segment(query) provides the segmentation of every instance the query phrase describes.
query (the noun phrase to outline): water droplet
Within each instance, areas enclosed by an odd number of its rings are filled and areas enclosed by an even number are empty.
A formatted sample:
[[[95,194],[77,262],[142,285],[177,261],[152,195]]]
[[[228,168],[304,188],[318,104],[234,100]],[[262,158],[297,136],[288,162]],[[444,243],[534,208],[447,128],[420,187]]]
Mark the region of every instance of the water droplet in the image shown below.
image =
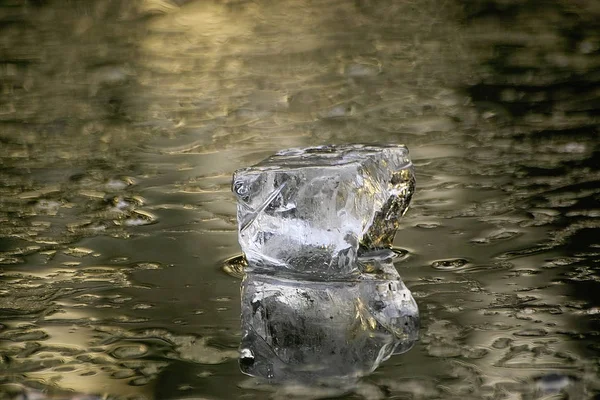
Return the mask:
[[[129,197],[117,195],[117,196],[104,196],[104,202],[108,204],[116,210],[120,210],[133,209],[142,206],[145,202],[143,198],[136,196]]]
[[[74,262],[65,262],[61,263],[61,265],[72,268],[81,265],[81,262],[77,262],[73,261]]]
[[[131,308],[141,310],[149,309],[155,307],[151,304],[143,303],[138,303],[140,304],[136,304]]]
[[[247,195],[249,191],[249,186],[247,185],[242,181],[235,181],[233,184],[233,191],[243,200],[247,199]]]
[[[114,222],[122,224],[126,226],[140,226],[153,224],[157,222],[157,218],[152,214],[148,212],[140,210],[136,210],[131,212],[132,213],[122,220],[116,221]]]
[[[64,254],[74,257],[84,257],[93,253],[93,250],[87,248],[81,247],[72,247],[74,248],[65,249]]]
[[[439,270],[452,271],[461,269],[469,263],[467,259],[457,258],[456,259],[452,259],[440,260],[436,261],[431,264],[432,267]]]
[[[160,263],[146,262],[139,262],[141,263],[136,263],[132,265],[133,268],[138,269],[142,269],[153,270],[162,268]]]
[[[476,359],[480,359],[486,356],[489,352],[487,349],[483,348],[465,348],[467,349],[463,349],[463,354],[462,354],[465,358]]]
[[[545,336],[547,335],[547,331],[543,329],[526,329],[514,333],[515,336],[528,337],[540,337]]]
[[[138,358],[146,354],[148,350],[147,346],[141,344],[139,345],[126,345],[120,346],[114,349],[111,354],[114,358],[121,359],[127,359]]]
[[[491,233],[487,238],[491,241],[507,240],[519,235],[520,233],[521,232],[505,230],[499,230],[501,231],[496,231]]]
[[[498,338],[492,343],[492,347],[496,349],[504,349],[508,348],[513,341],[512,339],[508,338]]]
[[[242,279],[244,275],[244,270],[247,266],[247,261],[244,255],[239,255],[225,260],[221,268],[224,272],[233,277],[240,279]]]
[[[438,227],[441,225],[438,223],[420,223],[415,225],[417,228],[426,229],[433,229]]]

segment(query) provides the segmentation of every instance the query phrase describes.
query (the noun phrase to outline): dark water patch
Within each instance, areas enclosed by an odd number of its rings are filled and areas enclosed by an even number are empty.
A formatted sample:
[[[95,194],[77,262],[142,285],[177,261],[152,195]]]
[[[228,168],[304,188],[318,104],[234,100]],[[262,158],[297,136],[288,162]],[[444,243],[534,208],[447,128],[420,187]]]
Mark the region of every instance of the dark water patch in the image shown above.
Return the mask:
[[[470,261],[463,259],[450,259],[448,260],[444,260],[434,261],[431,266],[436,269],[446,271],[456,271],[461,269],[465,267]]]

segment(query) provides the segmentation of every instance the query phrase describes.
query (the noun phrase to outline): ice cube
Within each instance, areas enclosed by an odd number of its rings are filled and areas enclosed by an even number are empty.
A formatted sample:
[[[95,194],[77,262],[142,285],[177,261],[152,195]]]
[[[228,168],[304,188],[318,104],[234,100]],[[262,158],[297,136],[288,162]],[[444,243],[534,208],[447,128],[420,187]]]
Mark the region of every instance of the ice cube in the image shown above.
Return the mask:
[[[242,316],[242,339],[240,347],[240,365],[242,372],[276,382],[281,381],[329,382],[352,381],[371,372],[392,355],[408,351],[417,340],[419,325],[418,308],[410,292],[405,286],[392,265],[381,268],[382,274],[360,274],[356,279],[345,281],[305,281],[284,279],[270,275],[248,273],[243,280],[241,296]]]
[[[324,276],[340,276],[356,272],[356,262],[359,251],[382,248],[391,246],[400,218],[408,207],[414,188],[414,174],[407,148],[402,145],[332,145],[309,148],[284,150],[251,167],[235,171],[232,188],[238,199],[237,212],[240,244],[252,270],[280,270]]]

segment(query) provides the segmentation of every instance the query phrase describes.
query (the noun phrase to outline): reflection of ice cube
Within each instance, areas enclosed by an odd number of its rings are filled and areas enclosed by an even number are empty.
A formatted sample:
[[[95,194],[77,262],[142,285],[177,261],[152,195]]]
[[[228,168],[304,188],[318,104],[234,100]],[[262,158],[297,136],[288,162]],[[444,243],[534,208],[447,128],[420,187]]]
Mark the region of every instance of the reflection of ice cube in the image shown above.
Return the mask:
[[[338,276],[354,271],[359,245],[367,249],[386,247],[390,246],[397,228],[399,217],[406,211],[414,189],[414,175],[406,147],[399,145],[380,146],[344,145],[285,150],[252,167],[235,171],[233,189],[238,198],[239,241],[251,268],[269,270],[280,267],[296,272]]]
[[[361,274],[353,281],[295,281],[253,273],[247,274],[242,284],[242,341],[240,349],[240,366],[244,373],[276,381],[291,380],[307,381],[352,380],[371,372],[392,355],[409,350],[417,339],[419,324],[418,309],[410,291],[406,288],[392,265],[384,274]]]

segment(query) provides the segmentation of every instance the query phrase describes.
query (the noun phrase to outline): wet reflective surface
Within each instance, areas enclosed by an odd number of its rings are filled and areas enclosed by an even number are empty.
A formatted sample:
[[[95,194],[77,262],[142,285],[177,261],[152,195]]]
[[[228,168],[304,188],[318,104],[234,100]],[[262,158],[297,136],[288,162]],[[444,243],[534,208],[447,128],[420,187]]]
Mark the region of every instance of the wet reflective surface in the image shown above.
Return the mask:
[[[500,1],[347,2],[259,1],[6,1],[0,2],[0,163],[0,398],[67,398],[84,395],[134,399],[233,398],[381,398],[482,399],[594,398],[600,393],[599,366],[600,152],[598,146],[600,11],[595,1]],[[394,242],[404,255],[394,263],[420,308],[421,334],[412,351],[389,359],[372,374],[341,393],[318,387],[264,385],[240,373],[237,360],[240,334],[239,278],[223,272],[223,260],[238,254],[234,198],[230,191],[231,173],[283,148],[355,142],[406,143],[415,166],[417,189]]]
[[[260,274],[247,271],[241,286],[242,332],[239,361],[242,372],[270,383],[299,384],[337,388],[342,392],[355,385],[358,379],[374,371],[382,363],[394,355],[403,354],[413,347],[419,335],[419,318],[418,307],[411,293],[402,282],[391,260],[372,260],[364,262],[364,270],[373,270],[347,279],[327,280],[317,279],[307,280],[282,278],[274,274]]]

